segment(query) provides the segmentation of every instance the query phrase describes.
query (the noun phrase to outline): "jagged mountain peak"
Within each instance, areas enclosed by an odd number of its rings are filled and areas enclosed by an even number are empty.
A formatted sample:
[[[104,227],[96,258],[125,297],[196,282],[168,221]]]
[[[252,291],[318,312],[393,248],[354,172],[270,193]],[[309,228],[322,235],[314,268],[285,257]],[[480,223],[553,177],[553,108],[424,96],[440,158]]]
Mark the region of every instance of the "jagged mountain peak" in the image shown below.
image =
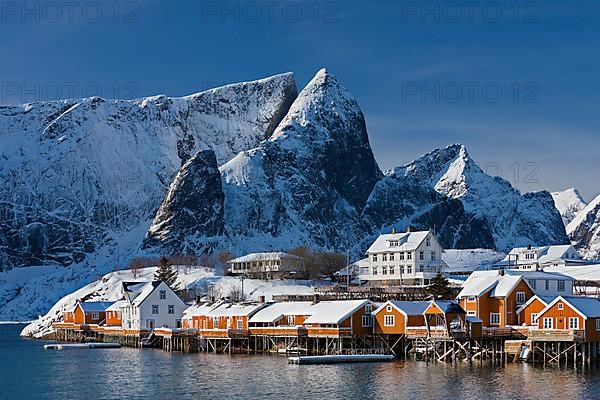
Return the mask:
[[[595,260],[600,258],[600,194],[584,208],[578,212],[574,219],[569,223],[566,229],[569,236],[572,242],[579,251],[585,258]]]
[[[561,214],[565,226],[569,225],[580,211],[584,209],[587,205],[587,204],[577,189],[572,188],[561,191],[551,193],[556,207]]]

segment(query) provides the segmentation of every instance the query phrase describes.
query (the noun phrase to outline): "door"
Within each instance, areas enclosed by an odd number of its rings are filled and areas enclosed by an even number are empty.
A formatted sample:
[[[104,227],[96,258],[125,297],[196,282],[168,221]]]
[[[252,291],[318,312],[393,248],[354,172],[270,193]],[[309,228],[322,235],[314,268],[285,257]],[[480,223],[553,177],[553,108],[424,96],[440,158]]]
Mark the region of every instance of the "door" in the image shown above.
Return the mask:
[[[146,329],[150,330],[154,330],[155,326],[155,320],[153,319],[150,319],[146,320]]]

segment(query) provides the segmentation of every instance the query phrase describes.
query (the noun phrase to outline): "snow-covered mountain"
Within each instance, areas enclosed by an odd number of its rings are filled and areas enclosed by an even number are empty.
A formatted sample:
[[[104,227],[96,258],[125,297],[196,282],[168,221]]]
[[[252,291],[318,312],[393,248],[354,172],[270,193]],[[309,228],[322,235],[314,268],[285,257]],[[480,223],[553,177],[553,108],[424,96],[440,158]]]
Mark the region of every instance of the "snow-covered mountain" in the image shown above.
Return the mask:
[[[211,149],[220,163],[226,162],[239,152],[254,147],[270,136],[287,112],[297,93],[293,74],[284,74],[257,81],[230,85],[181,98],[159,96],[130,101],[93,98],[0,107],[0,266],[37,265],[55,262],[65,265],[81,261],[119,236],[141,226],[147,228],[176,173],[191,156],[200,150]]]
[[[291,73],[252,82],[230,85],[182,98],[153,97],[131,101],[91,99],[0,107],[0,180],[0,266],[48,265],[71,265],[63,271],[54,271],[34,290],[23,290],[25,284],[8,290],[0,301],[0,318],[35,299],[37,312],[44,297],[50,300],[121,266],[134,256],[229,250],[235,253],[265,250],[283,250],[300,245],[344,251],[359,257],[378,232],[408,227],[434,229],[446,248],[494,248],[503,252],[515,246],[569,243],[561,217],[549,192],[521,194],[504,180],[484,174],[461,144],[437,149],[408,164],[383,173],[378,166],[370,146],[364,117],[356,99],[327,70],[321,70],[298,95]]]
[[[580,194],[574,187],[563,191],[553,192],[552,195],[556,207],[559,211],[566,226],[575,218],[578,212],[584,209],[588,205]]]
[[[567,232],[574,245],[584,258],[594,260],[600,259],[600,196],[598,196],[586,206],[583,210],[579,211],[575,217],[567,226]]]

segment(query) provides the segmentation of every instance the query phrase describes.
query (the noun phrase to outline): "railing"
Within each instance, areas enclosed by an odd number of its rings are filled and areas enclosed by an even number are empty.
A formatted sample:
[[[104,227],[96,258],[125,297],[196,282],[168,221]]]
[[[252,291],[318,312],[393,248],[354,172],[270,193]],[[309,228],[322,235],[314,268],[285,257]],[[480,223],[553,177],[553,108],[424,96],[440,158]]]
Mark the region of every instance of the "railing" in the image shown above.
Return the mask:
[[[308,326],[307,329],[308,336],[315,336],[313,337],[324,336],[322,337],[329,336],[327,337],[335,336],[352,335],[352,328],[348,327],[328,327],[312,326]]]
[[[407,336],[416,337],[450,337],[450,336],[446,328],[442,326],[431,326],[428,331],[427,326],[420,326],[416,327],[407,327],[406,332]]]
[[[547,341],[571,341],[580,340],[584,339],[585,335],[585,330],[565,329],[530,329],[528,337],[532,340]]]
[[[307,331],[306,327],[300,326],[284,326],[266,327],[250,327],[249,331],[251,335],[263,335],[298,336],[307,335]]]

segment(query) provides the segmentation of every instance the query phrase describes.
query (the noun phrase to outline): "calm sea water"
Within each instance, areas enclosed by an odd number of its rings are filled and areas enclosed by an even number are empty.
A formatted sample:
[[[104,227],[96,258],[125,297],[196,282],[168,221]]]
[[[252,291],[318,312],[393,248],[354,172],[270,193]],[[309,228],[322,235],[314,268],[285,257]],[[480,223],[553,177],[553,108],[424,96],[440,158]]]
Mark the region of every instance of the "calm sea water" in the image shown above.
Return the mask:
[[[415,361],[374,364],[358,364],[311,366],[288,365],[284,356],[236,356],[205,354],[170,354],[157,350],[122,349],[49,351],[42,350],[44,342],[18,338],[18,334],[22,326],[0,324],[0,399],[144,399],[148,398],[177,399],[327,399],[554,399],[600,399],[600,370],[576,371],[570,368],[540,368],[522,364],[512,364],[505,367],[490,367],[477,364],[452,366],[444,364],[428,364]]]

